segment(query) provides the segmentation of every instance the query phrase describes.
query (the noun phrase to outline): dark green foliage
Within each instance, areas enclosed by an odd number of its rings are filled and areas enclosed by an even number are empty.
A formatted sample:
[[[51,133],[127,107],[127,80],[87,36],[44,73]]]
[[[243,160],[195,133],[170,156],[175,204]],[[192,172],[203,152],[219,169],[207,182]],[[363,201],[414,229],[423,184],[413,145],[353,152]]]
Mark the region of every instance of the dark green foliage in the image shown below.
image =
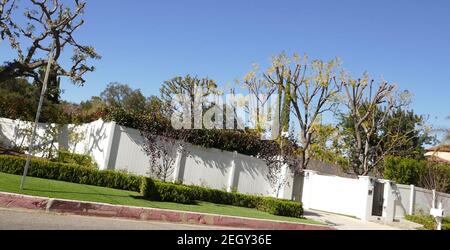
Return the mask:
[[[184,204],[194,204],[195,202],[195,197],[192,193],[190,188],[184,186],[180,186],[175,184],[163,182],[155,182],[156,189],[158,193],[159,199],[160,201],[167,202],[172,202]]]
[[[114,121],[118,124],[124,126],[147,131],[150,130],[152,134],[163,134],[174,139],[181,139],[186,142],[206,148],[215,148],[226,151],[232,152],[236,151],[242,154],[257,157],[270,157],[278,155],[280,150],[279,145],[276,141],[261,140],[260,134],[254,131],[250,130],[241,131],[237,130],[202,129],[194,130],[176,130],[172,128],[170,121],[165,118],[160,114],[155,113],[149,114],[143,114],[141,113],[112,108],[108,110],[107,114],[104,119],[107,121]],[[288,141],[283,144],[285,148],[295,148],[295,144]],[[294,152],[294,150],[285,150],[285,152]]]
[[[372,127],[376,133],[372,133],[368,141],[369,145],[367,160],[372,169],[371,174],[382,174],[382,164],[386,157],[391,156],[395,156],[420,160],[424,159],[425,150],[424,145],[434,143],[436,138],[432,136],[425,126],[426,117],[417,115],[414,111],[400,108],[388,111],[384,108],[379,107],[374,110],[374,119],[376,126]],[[362,157],[365,151],[364,142],[359,149],[356,136],[359,132],[361,138],[367,137],[364,131],[361,127],[358,133],[355,132],[355,122],[351,113],[341,113],[338,117],[339,122],[337,127],[340,129],[339,133],[343,142],[341,146],[342,155],[348,155],[349,159],[349,166],[356,174],[361,175],[365,173],[361,167],[363,164]],[[368,104],[365,104],[360,110],[361,116],[366,115]]]
[[[177,185],[175,184],[156,181],[150,178],[142,178],[141,190],[141,194],[147,199],[155,201],[172,202],[184,204],[195,204],[195,197],[189,188],[184,186]]]
[[[28,176],[39,178],[50,179],[74,183],[98,186],[139,192],[141,183],[141,177],[136,176],[113,171],[100,171],[91,167],[86,167],[74,164],[57,163],[39,159],[33,159],[30,163],[30,168],[28,174]],[[26,159],[20,157],[0,155],[0,172],[11,174],[20,175],[22,174]]]
[[[275,215],[301,218],[303,214],[302,204],[298,202],[273,198],[235,193],[231,193],[224,191],[195,186],[180,185],[155,181],[149,178],[144,178],[141,188],[141,194],[148,199],[152,200],[161,201],[174,202],[186,204],[192,204],[196,201],[203,201],[218,204],[237,206],[241,207],[252,208]]]
[[[27,81],[26,79],[17,78],[0,82],[0,117],[14,119],[19,119],[27,121],[34,121],[37,109],[37,105],[40,95],[40,87]],[[67,122],[67,117],[62,111],[62,105],[57,101],[56,101],[48,95],[44,99],[40,121],[43,122],[62,123]]]
[[[58,153],[58,157],[54,160],[57,162],[62,163],[75,164],[87,167],[97,168],[97,165],[93,160],[91,156],[87,155],[78,154],[72,153],[66,150],[59,150]]]
[[[142,177],[141,182],[140,191],[141,195],[147,199],[152,200],[160,200],[160,197],[158,191],[156,187],[156,184],[154,180],[150,178],[144,177]]]
[[[450,192],[450,166],[447,164],[429,162],[425,160],[419,160],[397,157],[389,157],[385,160],[384,167],[384,178],[389,179],[399,184],[413,185],[428,189],[446,193]]]
[[[400,184],[413,185],[418,186],[420,183],[420,179],[423,172],[426,167],[427,163],[424,161],[420,161],[412,159],[407,158],[395,157],[389,157],[385,160],[384,167],[384,178],[388,179]]]
[[[298,218],[302,217],[303,213],[303,209],[301,204],[298,202],[291,201],[287,200],[283,200],[272,198],[265,197],[259,205],[257,209],[271,214],[285,216],[294,217],[298,217]]]
[[[134,90],[127,84],[123,84],[115,82],[109,84],[106,88],[101,94],[101,97],[108,107],[118,107],[122,108],[126,110],[132,110],[138,112],[144,112],[146,107],[146,99],[143,95],[139,89]]]
[[[424,145],[428,144],[432,144],[437,140],[426,129],[424,125],[426,120],[425,116],[418,115],[412,110],[408,110],[397,108],[391,112],[380,130],[385,138],[384,145],[393,145],[392,151],[391,155],[420,160],[425,159],[425,150]],[[406,137],[402,140],[398,141],[397,139],[398,135]]]

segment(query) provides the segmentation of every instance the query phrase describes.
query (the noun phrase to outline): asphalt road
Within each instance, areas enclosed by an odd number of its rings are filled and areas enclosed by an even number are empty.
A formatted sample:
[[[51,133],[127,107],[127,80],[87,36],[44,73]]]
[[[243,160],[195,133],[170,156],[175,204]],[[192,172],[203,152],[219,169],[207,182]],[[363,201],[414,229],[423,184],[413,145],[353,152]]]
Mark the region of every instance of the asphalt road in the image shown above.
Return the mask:
[[[136,221],[110,218],[90,217],[71,215],[66,215],[20,210],[12,210],[0,209],[0,230],[226,230],[231,228],[192,225],[178,224],[159,222]]]

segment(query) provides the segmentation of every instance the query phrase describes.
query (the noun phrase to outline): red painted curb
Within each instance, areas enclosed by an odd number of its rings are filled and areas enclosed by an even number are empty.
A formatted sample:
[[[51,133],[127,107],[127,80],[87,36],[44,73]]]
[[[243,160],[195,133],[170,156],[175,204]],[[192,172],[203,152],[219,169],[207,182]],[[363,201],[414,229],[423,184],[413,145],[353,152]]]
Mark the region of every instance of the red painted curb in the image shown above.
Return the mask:
[[[121,206],[97,203],[45,198],[6,193],[0,193],[0,207],[9,208],[21,208],[60,213],[66,213],[85,216],[90,216],[144,220],[162,221],[166,222],[215,226],[230,227],[264,230],[334,230],[334,228],[325,226],[304,224],[266,220],[261,220],[246,218],[186,212],[136,207]]]
[[[13,194],[4,193],[0,193],[0,207],[9,208],[21,208],[37,210],[45,210],[48,202],[47,198],[34,197],[28,196],[24,196]]]

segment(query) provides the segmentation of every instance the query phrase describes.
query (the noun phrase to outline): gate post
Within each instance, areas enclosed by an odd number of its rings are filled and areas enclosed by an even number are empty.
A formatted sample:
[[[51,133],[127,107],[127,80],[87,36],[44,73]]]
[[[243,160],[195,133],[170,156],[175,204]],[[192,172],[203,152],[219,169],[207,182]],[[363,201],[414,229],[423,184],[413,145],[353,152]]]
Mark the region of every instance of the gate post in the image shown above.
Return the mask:
[[[415,187],[416,186],[412,185],[409,187],[411,188],[410,191],[410,198],[409,211],[409,215],[413,215],[414,213],[415,197]]]
[[[359,179],[361,187],[361,207],[360,214],[359,218],[364,221],[368,221],[372,215],[373,200],[374,190],[374,186],[373,184],[374,182],[372,178],[368,176],[359,176]]]
[[[385,184],[384,200],[385,200],[383,208],[383,216],[386,223],[390,223],[394,222],[395,212],[395,199],[396,201],[395,195],[395,191],[393,188],[393,182],[389,180],[382,180]]]
[[[313,197],[314,181],[314,177],[318,172],[310,170],[304,170],[304,175],[302,200],[303,208],[305,209],[309,209],[313,208],[313,201],[314,195]]]

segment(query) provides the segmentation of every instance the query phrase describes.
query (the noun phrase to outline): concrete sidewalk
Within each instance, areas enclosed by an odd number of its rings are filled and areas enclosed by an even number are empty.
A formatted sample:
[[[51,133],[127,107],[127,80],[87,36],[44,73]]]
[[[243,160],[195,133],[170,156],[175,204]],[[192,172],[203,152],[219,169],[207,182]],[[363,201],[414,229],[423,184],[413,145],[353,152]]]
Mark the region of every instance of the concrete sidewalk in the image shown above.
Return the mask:
[[[334,228],[329,226],[296,223],[279,221],[255,219],[250,218],[227,216],[212,214],[198,213],[140,207],[122,206],[108,204],[68,200],[29,196],[0,192],[0,207],[14,209],[27,209],[46,212],[87,216],[127,219],[145,221],[159,221],[171,223],[225,227],[242,228],[265,230],[334,230]]]
[[[363,221],[349,216],[335,214],[327,212],[312,210],[305,210],[304,214],[306,218],[322,222],[339,230],[413,230],[421,226],[420,225],[410,222],[405,221],[397,222],[388,225],[376,222]]]

